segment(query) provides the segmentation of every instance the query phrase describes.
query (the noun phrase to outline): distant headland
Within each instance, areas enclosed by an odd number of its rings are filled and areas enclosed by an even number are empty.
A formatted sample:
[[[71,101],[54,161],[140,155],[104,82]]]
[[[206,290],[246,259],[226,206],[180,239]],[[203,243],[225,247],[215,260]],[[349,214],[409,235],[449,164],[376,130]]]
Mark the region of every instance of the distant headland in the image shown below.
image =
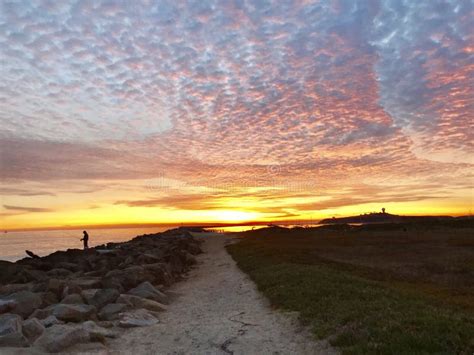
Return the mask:
[[[338,217],[340,218],[333,217],[324,219],[319,222],[321,224],[344,224],[349,223],[353,224],[384,223],[399,223],[422,222],[444,222],[474,219],[472,216],[462,216],[458,217],[448,216],[405,216],[387,213],[384,208],[381,212],[374,212],[362,214],[356,216]]]

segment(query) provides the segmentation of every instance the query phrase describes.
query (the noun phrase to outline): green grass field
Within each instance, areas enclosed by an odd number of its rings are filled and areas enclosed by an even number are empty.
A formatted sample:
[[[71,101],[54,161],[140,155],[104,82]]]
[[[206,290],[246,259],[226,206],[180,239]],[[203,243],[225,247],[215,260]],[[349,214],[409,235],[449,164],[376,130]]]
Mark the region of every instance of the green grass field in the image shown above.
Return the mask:
[[[347,230],[343,228],[282,229],[273,228],[241,233],[242,238],[238,243],[228,246],[229,251],[242,270],[248,273],[275,307],[298,312],[304,324],[310,326],[317,338],[327,339],[346,354],[474,354],[474,241],[472,229],[460,229],[444,227],[411,226],[407,231],[399,228],[358,228]]]

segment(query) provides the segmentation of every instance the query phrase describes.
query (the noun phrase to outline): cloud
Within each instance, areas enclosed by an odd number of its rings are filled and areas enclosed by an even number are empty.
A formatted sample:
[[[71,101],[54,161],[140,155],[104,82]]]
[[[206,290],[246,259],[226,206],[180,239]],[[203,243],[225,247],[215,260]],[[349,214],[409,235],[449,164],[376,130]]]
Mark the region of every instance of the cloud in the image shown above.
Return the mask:
[[[376,1],[267,1],[127,2],[41,1],[4,1],[0,13],[0,147],[0,178],[11,183],[43,183],[43,190],[17,191],[19,196],[28,197],[29,191],[47,191],[60,197],[72,190],[98,196],[105,181],[124,180],[134,194],[134,182],[163,176],[185,187],[165,196],[125,197],[121,202],[128,206],[161,206],[177,208],[219,208],[224,198],[245,199],[241,192],[255,193],[255,188],[275,187],[258,198],[281,197],[279,191],[308,196],[325,196],[335,188],[369,182],[376,186],[388,181],[393,189],[414,178],[420,186],[433,180],[444,181],[453,195],[458,187],[471,185],[473,126],[474,40],[471,29],[473,10],[470,1],[445,0],[422,2],[390,0]],[[227,191],[228,196],[187,196],[189,191],[197,187]],[[80,188],[56,190],[57,181],[83,181]],[[403,187],[400,198],[408,198],[412,185]],[[418,191],[412,200],[429,197],[425,191]],[[371,191],[359,199],[369,199]]]
[[[377,67],[381,85],[381,103],[392,116],[397,126],[402,127],[412,138],[415,143],[414,151],[423,158],[444,161],[473,162],[466,155],[473,151],[473,127],[472,118],[474,111],[472,96],[474,89],[474,38],[472,34],[472,20],[474,10],[470,1],[404,2],[385,0],[381,11],[375,20],[377,24],[373,38],[380,57]]]
[[[13,188],[4,187],[4,188],[0,187],[0,195],[6,195],[27,196],[55,196],[56,194],[51,192],[45,191],[38,191],[25,189]]]
[[[7,205],[3,205],[4,209],[9,210],[11,210],[17,212],[26,212],[30,213],[45,212],[51,212],[52,210],[47,208],[29,207],[15,206]]]

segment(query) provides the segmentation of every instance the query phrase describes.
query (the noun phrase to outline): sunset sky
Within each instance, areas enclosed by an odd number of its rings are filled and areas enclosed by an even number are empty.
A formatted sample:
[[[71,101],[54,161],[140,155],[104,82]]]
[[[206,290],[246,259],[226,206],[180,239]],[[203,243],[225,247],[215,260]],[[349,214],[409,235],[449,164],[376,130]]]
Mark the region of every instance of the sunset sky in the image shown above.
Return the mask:
[[[401,214],[470,214],[473,206],[474,123],[474,12],[472,0],[381,0],[167,1],[20,1],[0,0],[0,229],[144,223],[226,222],[316,219],[381,210]]]

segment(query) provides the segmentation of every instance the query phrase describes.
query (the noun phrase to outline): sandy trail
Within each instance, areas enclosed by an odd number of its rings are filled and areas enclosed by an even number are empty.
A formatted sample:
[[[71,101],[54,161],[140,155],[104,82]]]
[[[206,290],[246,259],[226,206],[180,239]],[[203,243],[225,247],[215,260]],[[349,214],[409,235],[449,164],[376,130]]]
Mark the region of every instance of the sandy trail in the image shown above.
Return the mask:
[[[204,238],[203,248],[205,252],[198,257],[198,266],[190,272],[188,279],[173,286],[171,290],[180,295],[160,317],[160,324],[150,327],[129,330],[108,345],[112,353],[129,354],[279,354],[298,354],[333,353],[334,351],[322,342],[314,342],[307,332],[299,325],[295,318],[270,309],[268,301],[258,293],[255,285],[244,273],[239,270],[234,261],[225,249],[225,244],[231,242],[231,238],[223,235]]]

